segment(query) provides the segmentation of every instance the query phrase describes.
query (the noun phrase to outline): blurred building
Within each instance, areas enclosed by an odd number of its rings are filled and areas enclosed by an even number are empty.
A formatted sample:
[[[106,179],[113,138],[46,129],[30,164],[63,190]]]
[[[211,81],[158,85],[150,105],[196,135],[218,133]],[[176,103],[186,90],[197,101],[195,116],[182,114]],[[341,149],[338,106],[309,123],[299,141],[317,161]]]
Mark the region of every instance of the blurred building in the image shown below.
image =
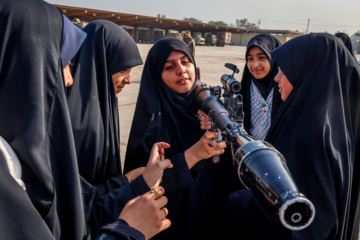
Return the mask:
[[[76,24],[82,27],[85,27],[87,23],[97,19],[105,19],[113,22],[123,27],[134,39],[137,43],[153,43],[166,36],[177,36],[182,39],[182,33],[186,31],[190,31],[192,35],[206,42],[206,38],[210,36],[211,40],[208,45],[224,46],[228,44],[237,45],[246,45],[249,40],[254,36],[260,33],[269,33],[273,35],[283,43],[304,33],[286,30],[255,30],[242,28],[223,26],[211,24],[181,20],[146,16],[139,15],[84,8],[59,5],[53,4],[57,7],[60,8],[63,13]]]

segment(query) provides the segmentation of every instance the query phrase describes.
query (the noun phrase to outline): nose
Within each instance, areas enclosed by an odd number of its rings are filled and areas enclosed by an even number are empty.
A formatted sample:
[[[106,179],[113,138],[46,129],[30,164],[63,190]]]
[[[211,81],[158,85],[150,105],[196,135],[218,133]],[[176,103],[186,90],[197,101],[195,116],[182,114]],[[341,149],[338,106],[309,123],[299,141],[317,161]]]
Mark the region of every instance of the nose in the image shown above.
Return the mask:
[[[66,87],[72,86],[73,84],[73,79],[70,77],[68,77],[66,81]]]
[[[185,70],[185,66],[184,66],[180,64],[179,64],[177,68],[177,74],[180,75],[184,74],[186,71]]]
[[[63,70],[64,82],[66,87],[68,87],[72,85],[73,85],[73,79],[72,74],[71,74],[69,65],[67,65]]]
[[[132,80],[132,76],[130,72],[124,80],[124,83],[127,84],[131,84]]]
[[[278,72],[274,78],[274,81],[278,83],[280,83],[280,72]]]

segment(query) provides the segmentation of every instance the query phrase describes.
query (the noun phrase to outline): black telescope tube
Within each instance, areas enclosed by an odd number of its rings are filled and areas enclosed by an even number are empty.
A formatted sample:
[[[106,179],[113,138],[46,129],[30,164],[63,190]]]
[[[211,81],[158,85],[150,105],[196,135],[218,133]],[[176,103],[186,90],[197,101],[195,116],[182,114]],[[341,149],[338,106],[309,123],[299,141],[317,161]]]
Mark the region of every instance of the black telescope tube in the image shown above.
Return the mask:
[[[211,117],[216,127],[225,133],[225,137],[227,141],[231,146],[234,164],[237,169],[239,178],[243,184],[256,196],[269,204],[278,211],[279,217],[282,224],[287,228],[291,230],[300,230],[305,228],[310,225],[314,218],[315,214],[315,209],[313,205],[298,189],[286,165],[285,157],[270,144],[264,141],[257,140],[247,134],[241,125],[237,125],[231,121],[229,114],[221,101],[215,96],[211,95],[210,90],[206,88],[197,87],[195,96],[198,107]]]
[[[315,214],[315,209],[312,203],[299,191],[288,170],[285,159],[273,146],[266,142],[258,140],[254,140],[238,149],[234,156],[238,171],[238,174],[242,183],[257,196],[261,199],[264,200],[274,208],[278,210],[278,214],[281,222],[285,227],[291,230],[300,230],[305,228],[310,225],[314,218]]]
[[[228,74],[223,74],[221,78],[221,81],[223,85],[227,90],[229,92],[236,94],[240,92],[241,88],[241,84],[235,78]]]

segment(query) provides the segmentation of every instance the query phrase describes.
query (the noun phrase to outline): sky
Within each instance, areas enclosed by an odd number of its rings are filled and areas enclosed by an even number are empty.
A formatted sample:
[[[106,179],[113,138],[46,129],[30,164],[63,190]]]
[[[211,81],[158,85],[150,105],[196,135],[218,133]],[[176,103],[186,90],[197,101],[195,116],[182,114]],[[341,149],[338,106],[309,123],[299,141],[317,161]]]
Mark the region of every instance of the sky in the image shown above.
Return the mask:
[[[260,26],[260,29],[287,30],[305,32],[326,32],[334,34],[339,31],[344,32],[351,36],[351,35],[360,30],[360,0],[252,0],[200,0],[202,1],[190,0],[173,1],[155,0],[46,0],[47,2],[55,4],[126,13],[155,17],[159,14],[171,19],[183,20],[184,17],[188,18],[192,17],[207,23],[210,21],[222,21],[228,24],[235,24],[237,19],[242,19],[246,18],[250,22]]]

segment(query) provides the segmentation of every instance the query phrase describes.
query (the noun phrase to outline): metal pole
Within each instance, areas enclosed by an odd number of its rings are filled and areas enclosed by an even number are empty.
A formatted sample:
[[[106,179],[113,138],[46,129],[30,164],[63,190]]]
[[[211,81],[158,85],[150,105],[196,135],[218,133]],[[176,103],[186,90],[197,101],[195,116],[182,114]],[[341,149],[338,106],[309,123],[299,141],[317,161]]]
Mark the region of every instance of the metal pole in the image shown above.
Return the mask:
[[[309,27],[310,19],[308,19],[307,29],[306,33],[308,33]]]

